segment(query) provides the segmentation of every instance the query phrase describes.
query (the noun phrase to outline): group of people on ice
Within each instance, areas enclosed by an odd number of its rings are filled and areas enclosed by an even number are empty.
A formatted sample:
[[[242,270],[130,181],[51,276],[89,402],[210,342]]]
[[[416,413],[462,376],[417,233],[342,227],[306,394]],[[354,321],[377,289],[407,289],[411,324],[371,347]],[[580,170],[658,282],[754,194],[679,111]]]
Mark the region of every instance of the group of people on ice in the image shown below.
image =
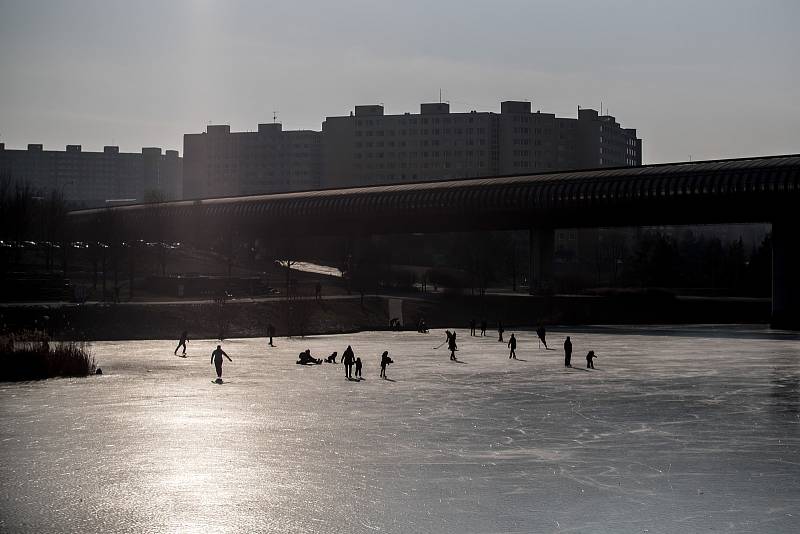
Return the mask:
[[[348,345],[341,357],[341,362],[344,366],[346,378],[350,380],[359,380],[363,379],[362,374],[363,363],[360,357],[356,357],[351,345]],[[324,363],[321,358],[314,358],[310,352],[310,348],[300,354],[296,363],[300,365],[315,365]],[[381,369],[380,374],[380,378],[387,378],[386,373],[386,367],[394,361],[388,355],[388,351],[384,351],[381,357],[379,364]],[[324,359],[325,363],[337,364],[336,360],[338,353],[334,351],[331,355]]]
[[[361,380],[363,364],[361,358],[355,356],[352,346],[348,345],[341,357],[341,362],[344,366],[346,378],[350,380]],[[223,358],[233,361],[222,349],[221,345],[217,345],[211,356],[211,363],[215,365],[217,376],[217,382],[221,383]],[[458,349],[456,331],[445,330],[446,339],[440,346],[446,344],[449,351],[451,361],[458,361],[455,353]],[[318,365],[323,363],[323,358],[316,358],[312,356],[309,348],[298,355],[297,365]],[[563,344],[564,352],[564,367],[572,367],[571,360],[573,349],[571,338],[567,336]],[[380,358],[380,377],[386,379],[386,368],[394,361],[388,356],[388,351],[384,351]],[[513,332],[507,343],[509,350],[509,359],[517,359],[516,349],[518,344],[516,336]],[[174,351],[176,356],[179,349],[183,349],[182,356],[185,357],[188,340],[188,331],[183,331],[178,344]],[[546,350],[554,350],[547,347],[545,326],[541,325],[536,329],[537,337]],[[598,357],[591,349],[586,356],[586,367],[594,370],[594,359]],[[498,341],[503,342],[504,327],[499,320],[497,325],[498,335]],[[268,325],[269,346],[273,346],[274,326]],[[336,364],[338,353],[334,351],[324,362]],[[470,320],[470,335],[476,336],[476,320]],[[481,323],[481,335],[485,335],[486,322],[484,319]],[[420,326],[419,332],[427,332],[427,327],[422,320]]]

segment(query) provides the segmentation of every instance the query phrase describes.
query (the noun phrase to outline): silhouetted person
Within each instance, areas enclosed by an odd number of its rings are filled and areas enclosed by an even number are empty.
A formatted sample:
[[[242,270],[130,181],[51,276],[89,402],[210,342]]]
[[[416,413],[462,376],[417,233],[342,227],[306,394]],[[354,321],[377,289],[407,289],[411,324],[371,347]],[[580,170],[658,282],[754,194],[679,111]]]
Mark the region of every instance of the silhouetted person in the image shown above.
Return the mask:
[[[221,345],[217,345],[217,347],[212,353],[211,358],[211,362],[215,365],[217,376],[217,381],[222,381],[222,374],[223,356],[232,362],[232,359],[221,349]]]
[[[323,359],[318,359],[313,357],[310,352],[310,349],[306,349],[305,351],[300,353],[298,363],[304,365],[313,364],[311,365],[321,364]]]
[[[572,344],[568,335],[564,343],[565,363],[565,367],[571,367]]]
[[[448,330],[448,349],[451,351],[450,360],[454,361],[457,359],[455,355],[455,351],[457,350],[456,337],[456,332],[450,333]]]
[[[361,379],[362,375],[362,360],[361,362],[360,357],[355,359],[355,376],[357,379]]]
[[[537,335],[547,350],[547,344],[545,339],[546,335],[546,331],[544,326],[540,324],[536,331]]]
[[[267,332],[269,337],[269,346],[274,347],[273,340],[273,338],[275,334],[275,326],[270,323],[267,328]]]
[[[342,363],[344,364],[346,377],[348,379],[352,378],[352,368],[354,363],[355,357],[354,352],[349,344],[342,356]]]
[[[475,336],[476,334],[476,323],[475,319],[471,319],[469,324],[470,328],[470,336]]]
[[[510,349],[509,359],[514,358],[512,359],[517,359],[515,351],[517,345],[517,341],[514,334],[512,333],[509,340],[507,345]]]
[[[587,363],[587,368],[595,369],[594,368],[593,359],[597,357],[594,352],[595,351],[589,351],[586,357]]]
[[[484,318],[481,322],[481,336],[486,336],[487,322]]]
[[[325,361],[328,363],[331,363],[336,364],[336,358],[338,354],[335,350]]]
[[[421,333],[428,333],[428,328],[426,322],[424,318],[421,318],[419,321],[418,328],[418,332]]]
[[[501,321],[498,320],[498,326],[497,326],[499,338],[498,339],[499,342],[504,342],[503,337],[504,329]]]
[[[176,355],[179,348],[183,347],[183,351],[182,353],[185,357],[187,348],[186,344],[188,341],[188,333],[187,331],[183,331],[180,338],[179,342],[176,348],[175,349],[174,354]]]
[[[384,351],[381,357],[380,367],[381,367],[380,377],[385,379],[387,378],[386,373],[386,367],[394,361],[388,356],[388,351]]]

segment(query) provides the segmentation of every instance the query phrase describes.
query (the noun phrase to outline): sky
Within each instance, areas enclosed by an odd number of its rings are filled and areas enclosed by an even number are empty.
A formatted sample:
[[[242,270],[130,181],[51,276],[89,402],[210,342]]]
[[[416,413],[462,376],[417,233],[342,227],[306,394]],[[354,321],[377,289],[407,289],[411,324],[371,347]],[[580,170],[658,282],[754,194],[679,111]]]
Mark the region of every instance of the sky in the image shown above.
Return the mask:
[[[418,112],[420,102],[450,101],[452,111],[497,111],[502,100],[531,100],[534,109],[575,118],[577,106],[607,109],[625,127],[636,128],[643,141],[644,163],[800,153],[800,3],[796,0],[544,0],[476,2],[469,0],[416,1],[301,0],[280,2],[225,0],[118,1],[0,0],[0,140],[9,148],[24,148],[29,143],[44,143],[45,149],[62,150],[66,144],[81,144],[86,151],[112,144],[132,153],[147,145],[182,151],[183,134],[203,132],[208,124],[230,124],[233,131],[251,131],[276,116],[285,129],[320,129],[325,116],[348,115],[355,105],[383,103],[387,113]]]

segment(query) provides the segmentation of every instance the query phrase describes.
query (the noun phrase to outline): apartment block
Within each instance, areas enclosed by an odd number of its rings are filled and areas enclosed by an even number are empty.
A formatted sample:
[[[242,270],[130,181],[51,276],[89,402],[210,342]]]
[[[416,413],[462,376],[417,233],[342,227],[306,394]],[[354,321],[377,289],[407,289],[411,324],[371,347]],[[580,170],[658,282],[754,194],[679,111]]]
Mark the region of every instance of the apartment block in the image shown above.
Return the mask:
[[[281,123],[259,124],[257,132],[231,132],[230,125],[209,125],[203,134],[184,134],[184,170],[183,197],[187,199],[259,194],[316,189],[320,187],[321,155],[321,133],[307,130],[293,131],[283,131]]]
[[[184,135],[184,198],[197,198],[246,195],[343,187],[532,173],[585,168],[641,165],[641,139],[636,138],[636,130],[622,128],[613,116],[600,115],[593,109],[579,109],[577,118],[565,118],[532,110],[530,101],[504,101],[499,113],[478,111],[451,113],[449,103],[422,103],[418,113],[385,114],[384,105],[358,105],[348,116],[326,117],[321,131],[283,131],[280,124],[259,124],[257,132],[231,132],[229,125],[210,125],[204,133]]]
[[[80,207],[98,207],[123,203],[131,203],[154,199],[172,200],[181,198],[182,161],[177,151],[169,150],[162,154],[162,148],[146,147],[139,153],[121,153],[118,146],[105,146],[102,152],[83,151],[81,145],[67,145],[65,151],[44,150],[42,144],[29,144],[26,150],[9,149],[0,143],[0,179],[14,183],[25,184],[44,193],[55,190],[69,202]]]

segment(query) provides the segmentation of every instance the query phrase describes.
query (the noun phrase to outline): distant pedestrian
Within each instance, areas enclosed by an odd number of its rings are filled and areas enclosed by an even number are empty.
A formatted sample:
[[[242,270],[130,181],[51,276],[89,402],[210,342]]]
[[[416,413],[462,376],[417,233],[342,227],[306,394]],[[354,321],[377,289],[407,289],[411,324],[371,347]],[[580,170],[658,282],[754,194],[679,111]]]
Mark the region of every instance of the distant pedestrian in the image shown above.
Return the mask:
[[[597,357],[594,352],[595,351],[589,351],[586,357],[587,363],[587,368],[594,369],[593,359]]]
[[[481,322],[481,336],[486,336],[487,322],[484,318]]]
[[[501,321],[499,319],[497,324],[498,324],[497,328],[499,337],[497,342],[504,342],[503,337],[504,329]]]
[[[507,345],[510,349],[509,359],[514,358],[512,359],[517,359],[515,351],[517,345],[517,341],[514,334],[512,333]]]
[[[476,336],[476,323],[475,319],[471,319],[469,324],[470,328],[470,336]]]
[[[355,377],[360,380],[362,377],[362,360],[361,362],[360,357],[356,358],[355,365]]]
[[[570,336],[567,336],[564,343],[565,363],[565,367],[571,367],[572,344],[570,340]]]
[[[536,331],[537,335],[541,341],[542,344],[544,344],[546,350],[548,347],[547,348],[546,338],[546,332],[545,327],[541,324],[540,324]]]
[[[346,378],[351,379],[352,377],[352,368],[354,363],[355,357],[352,347],[349,344],[342,356],[342,360],[341,360],[344,365],[345,369]]]
[[[222,350],[220,345],[217,345],[217,347],[212,353],[211,357],[211,361],[216,367],[217,379],[218,383],[222,381],[222,374],[223,356],[232,362],[232,359]]]
[[[183,351],[182,353],[184,357],[186,354],[187,347],[186,343],[188,342],[188,333],[187,331],[183,331],[180,337],[179,343],[175,349],[174,354],[176,355],[179,348],[183,347]]]
[[[276,330],[273,324],[269,323],[267,327],[267,331],[269,338],[269,345],[270,347],[274,347],[273,338],[275,334],[275,330]]]
[[[384,351],[381,357],[380,367],[381,367],[380,377],[385,379],[387,378],[386,373],[386,367],[394,361],[388,356],[388,351]]]

